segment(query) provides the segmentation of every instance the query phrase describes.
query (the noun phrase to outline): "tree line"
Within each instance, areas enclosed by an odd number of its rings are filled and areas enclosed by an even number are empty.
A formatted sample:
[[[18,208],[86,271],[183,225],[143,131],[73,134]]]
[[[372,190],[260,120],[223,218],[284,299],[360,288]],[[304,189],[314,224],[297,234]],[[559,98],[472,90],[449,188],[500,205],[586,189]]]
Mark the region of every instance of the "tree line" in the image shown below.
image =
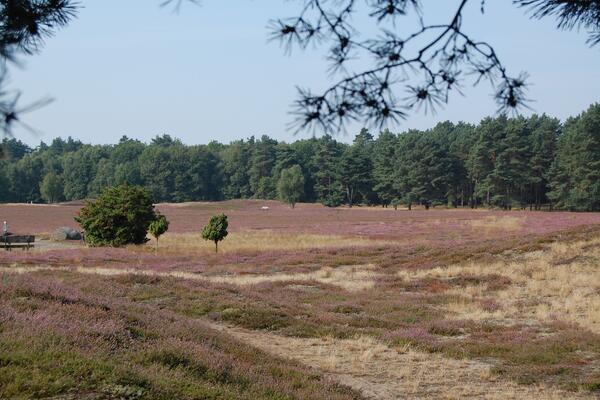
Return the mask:
[[[385,130],[375,138],[366,128],[357,134],[350,145],[328,135],[286,143],[264,136],[223,144],[213,141],[206,145],[186,145],[168,135],[157,136],[148,144],[123,136],[116,145],[90,145],[71,138],[53,140],[51,144],[40,143],[34,150],[15,138],[3,140],[4,156],[0,161],[0,202],[55,202],[97,197],[104,188],[125,183],[144,186],[157,202],[205,201],[242,198],[287,199],[291,202],[320,202],[328,206],[363,204],[390,206],[430,206],[523,208],[540,209],[544,207],[582,211],[600,211],[600,104],[593,104],[584,112],[561,123],[558,119],[545,115],[509,118],[503,115],[485,118],[478,124],[443,122],[426,131],[411,130],[398,134]]]

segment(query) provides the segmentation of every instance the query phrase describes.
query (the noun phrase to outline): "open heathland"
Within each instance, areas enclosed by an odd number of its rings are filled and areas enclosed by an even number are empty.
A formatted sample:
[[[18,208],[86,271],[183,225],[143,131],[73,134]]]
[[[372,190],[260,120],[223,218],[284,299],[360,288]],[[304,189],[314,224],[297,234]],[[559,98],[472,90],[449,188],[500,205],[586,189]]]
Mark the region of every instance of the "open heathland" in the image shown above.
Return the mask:
[[[285,204],[275,201],[251,200],[232,200],[223,202],[171,203],[158,204],[156,208],[170,220],[169,233],[198,233],[213,214],[226,213],[230,223],[229,231],[272,231],[278,234],[294,234],[303,233],[360,237],[364,238],[404,240],[428,237],[435,240],[466,237],[480,239],[483,233],[488,237],[529,234],[544,234],[567,228],[600,222],[600,213],[539,212],[523,211],[490,211],[483,209],[417,209],[411,210],[378,207],[330,208],[317,204],[298,204],[293,211]],[[14,232],[51,233],[57,227],[75,225],[73,218],[82,207],[83,202],[72,202],[58,205],[30,204],[0,204],[0,220],[8,220]],[[260,209],[268,206],[268,210]]]
[[[467,398],[595,398],[600,387],[600,214],[437,209],[412,211],[361,207],[332,209],[300,203],[294,210],[278,202],[230,201],[219,203],[158,204],[157,208],[172,222],[156,251],[154,244],[117,248],[88,248],[76,243],[0,253],[0,398],[116,398],[135,399],[174,398],[322,399]],[[13,231],[46,235],[60,226],[71,225],[80,205],[0,205],[0,219],[7,219]],[[227,213],[231,230],[215,255],[212,243],[202,240],[200,230],[212,214]]]

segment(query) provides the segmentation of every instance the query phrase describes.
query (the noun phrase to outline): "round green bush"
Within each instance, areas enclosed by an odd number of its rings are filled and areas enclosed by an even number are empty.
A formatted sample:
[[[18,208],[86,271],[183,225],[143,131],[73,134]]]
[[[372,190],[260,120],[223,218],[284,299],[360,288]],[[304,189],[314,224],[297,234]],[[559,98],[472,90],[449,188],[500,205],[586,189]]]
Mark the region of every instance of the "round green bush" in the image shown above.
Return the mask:
[[[115,187],[106,188],[95,201],[87,202],[75,219],[81,226],[85,234],[85,241],[92,246],[112,246],[117,247],[129,244],[142,244],[148,241],[146,237],[150,223],[156,219],[156,215],[151,197],[148,191],[142,187],[125,184]]]

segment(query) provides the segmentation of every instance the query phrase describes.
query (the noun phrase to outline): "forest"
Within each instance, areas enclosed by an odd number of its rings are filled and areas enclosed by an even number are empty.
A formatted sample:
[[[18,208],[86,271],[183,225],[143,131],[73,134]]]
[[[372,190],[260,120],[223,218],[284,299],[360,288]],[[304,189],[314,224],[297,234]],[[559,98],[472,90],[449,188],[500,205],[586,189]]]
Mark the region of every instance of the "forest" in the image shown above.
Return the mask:
[[[89,145],[72,138],[53,140],[51,144],[42,143],[34,149],[15,138],[4,138],[2,143],[3,155],[0,161],[0,202],[57,202],[94,198],[106,187],[127,183],[145,186],[157,202],[207,201],[242,198],[278,199],[278,182],[284,170],[300,168],[305,186],[298,200],[305,202],[319,202],[329,206],[364,204],[388,206],[425,206],[520,208],[600,211],[600,104],[593,104],[584,112],[563,122],[547,115],[509,117],[502,115],[485,118],[478,124],[443,122],[428,130],[410,130],[397,134],[384,130],[376,138],[366,129],[362,129],[349,145],[330,135],[297,140],[291,143],[277,141],[265,135],[223,144],[214,141],[204,145],[186,145],[169,135],[156,136],[149,144],[123,136],[116,145]]]

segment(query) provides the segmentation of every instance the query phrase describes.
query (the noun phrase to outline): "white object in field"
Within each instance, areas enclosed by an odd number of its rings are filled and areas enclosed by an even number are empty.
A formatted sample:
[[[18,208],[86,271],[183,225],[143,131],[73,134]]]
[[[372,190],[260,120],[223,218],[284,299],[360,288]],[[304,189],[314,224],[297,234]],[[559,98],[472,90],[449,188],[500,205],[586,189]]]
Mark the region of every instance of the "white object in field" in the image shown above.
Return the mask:
[[[3,224],[3,231],[4,235],[7,235],[8,231],[8,225],[7,221],[4,221]]]
[[[262,205],[261,210],[265,211],[269,210],[269,207],[267,206],[263,206]]]

